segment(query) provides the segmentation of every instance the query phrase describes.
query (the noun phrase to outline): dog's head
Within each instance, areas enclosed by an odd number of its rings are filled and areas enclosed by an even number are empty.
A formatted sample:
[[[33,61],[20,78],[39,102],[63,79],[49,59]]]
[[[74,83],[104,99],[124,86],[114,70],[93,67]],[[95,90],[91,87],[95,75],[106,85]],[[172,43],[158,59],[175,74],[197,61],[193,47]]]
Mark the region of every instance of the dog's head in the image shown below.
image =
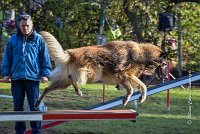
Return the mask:
[[[167,79],[168,77],[168,72],[167,68],[168,70],[167,64],[167,60],[165,60],[161,63],[162,64],[158,66],[155,70],[156,77],[159,79]]]
[[[154,58],[150,60],[147,64],[145,68],[145,71],[142,73],[145,75],[157,75],[155,76],[159,79],[163,78],[166,79],[167,77],[167,63],[166,56],[167,54],[163,52],[162,52],[158,58]]]
[[[157,66],[155,70],[155,74],[158,79],[167,79],[168,75],[168,71],[167,68],[168,70],[167,61],[168,63],[167,58],[167,53],[166,52],[162,52],[160,55],[160,57],[154,61],[157,63]]]

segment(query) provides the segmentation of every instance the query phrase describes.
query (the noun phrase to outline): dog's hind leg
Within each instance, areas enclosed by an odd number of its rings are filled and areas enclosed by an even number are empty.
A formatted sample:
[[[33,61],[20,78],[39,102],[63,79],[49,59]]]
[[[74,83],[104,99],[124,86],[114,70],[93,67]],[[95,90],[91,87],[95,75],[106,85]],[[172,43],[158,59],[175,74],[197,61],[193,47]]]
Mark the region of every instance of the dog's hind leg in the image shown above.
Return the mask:
[[[34,106],[37,107],[35,108],[39,107],[40,104],[43,99],[48,93],[58,89],[65,89],[71,85],[70,81],[68,80],[63,80],[65,79],[62,80],[52,81],[48,87],[46,87],[44,91],[38,100],[37,99]]]
[[[81,91],[76,83],[77,82],[74,82],[71,75],[69,75],[69,79],[77,94],[82,97],[82,91]]]

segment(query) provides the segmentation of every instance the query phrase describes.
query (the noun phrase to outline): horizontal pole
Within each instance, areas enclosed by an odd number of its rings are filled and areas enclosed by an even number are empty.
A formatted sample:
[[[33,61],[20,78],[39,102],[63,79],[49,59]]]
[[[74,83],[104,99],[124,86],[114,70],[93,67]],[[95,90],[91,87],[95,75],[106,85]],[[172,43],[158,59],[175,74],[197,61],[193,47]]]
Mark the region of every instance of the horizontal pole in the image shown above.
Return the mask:
[[[131,109],[129,110],[67,110],[61,111],[43,112],[1,112],[0,115],[0,122],[9,121],[58,121],[77,120],[136,120],[137,115],[138,116],[137,112]]]

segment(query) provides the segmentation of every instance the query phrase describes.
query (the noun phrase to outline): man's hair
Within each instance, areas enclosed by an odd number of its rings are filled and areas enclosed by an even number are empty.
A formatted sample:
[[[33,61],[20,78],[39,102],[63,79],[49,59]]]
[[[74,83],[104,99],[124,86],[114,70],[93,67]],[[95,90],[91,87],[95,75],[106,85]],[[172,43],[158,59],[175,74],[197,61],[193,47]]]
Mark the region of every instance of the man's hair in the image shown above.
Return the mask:
[[[26,20],[24,21],[31,20],[32,22],[31,16],[28,14],[24,12],[20,14],[19,14],[18,18],[18,22],[22,20]]]

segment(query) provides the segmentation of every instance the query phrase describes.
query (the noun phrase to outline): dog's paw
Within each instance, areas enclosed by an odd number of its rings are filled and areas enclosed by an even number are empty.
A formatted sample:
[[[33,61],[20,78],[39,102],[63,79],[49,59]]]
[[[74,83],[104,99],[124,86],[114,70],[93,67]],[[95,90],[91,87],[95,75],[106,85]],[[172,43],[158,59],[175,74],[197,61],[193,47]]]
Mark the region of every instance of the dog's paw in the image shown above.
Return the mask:
[[[142,95],[139,97],[140,104],[141,103],[142,103],[146,100],[146,96]]]
[[[82,91],[77,91],[77,93],[81,98],[83,96]]]
[[[121,101],[123,102],[123,106],[126,106],[128,102],[128,100],[129,99],[125,98]]]

